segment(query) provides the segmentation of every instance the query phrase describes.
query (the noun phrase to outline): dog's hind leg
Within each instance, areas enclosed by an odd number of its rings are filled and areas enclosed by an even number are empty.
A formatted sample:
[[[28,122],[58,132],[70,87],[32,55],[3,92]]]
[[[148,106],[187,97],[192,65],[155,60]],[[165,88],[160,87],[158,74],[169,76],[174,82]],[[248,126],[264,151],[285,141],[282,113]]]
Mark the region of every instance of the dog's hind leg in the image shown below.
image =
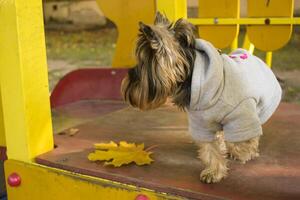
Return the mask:
[[[215,142],[199,142],[197,143],[199,148],[198,153],[198,157],[202,162],[205,166],[205,169],[201,172],[200,177],[201,181],[207,183],[213,183],[218,182],[227,175],[228,168],[227,167],[227,161],[224,154],[222,154],[222,151],[218,142],[214,141]]]
[[[226,145],[228,153],[230,158],[241,161],[243,164],[252,159],[259,156],[259,150],[258,148],[259,144],[259,140],[260,136],[259,136],[243,142],[226,142]]]

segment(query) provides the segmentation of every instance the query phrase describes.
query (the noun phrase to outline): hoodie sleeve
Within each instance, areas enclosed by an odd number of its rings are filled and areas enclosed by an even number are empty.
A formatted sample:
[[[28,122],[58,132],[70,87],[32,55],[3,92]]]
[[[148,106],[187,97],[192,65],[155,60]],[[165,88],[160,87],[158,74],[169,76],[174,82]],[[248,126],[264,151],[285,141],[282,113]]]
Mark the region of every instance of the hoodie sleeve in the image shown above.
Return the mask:
[[[222,122],[223,126],[223,130],[225,135],[225,140],[230,142],[234,142],[245,141],[257,136],[262,135],[262,129],[259,117],[258,117],[256,109],[256,103],[254,99],[253,98],[249,98],[244,100],[237,106],[224,118]]]
[[[189,130],[193,139],[196,141],[209,142],[213,141],[215,138],[215,134],[216,132],[221,130],[221,128],[220,124],[210,120],[206,119],[204,119],[202,114],[198,111],[190,111],[188,112],[189,122]]]

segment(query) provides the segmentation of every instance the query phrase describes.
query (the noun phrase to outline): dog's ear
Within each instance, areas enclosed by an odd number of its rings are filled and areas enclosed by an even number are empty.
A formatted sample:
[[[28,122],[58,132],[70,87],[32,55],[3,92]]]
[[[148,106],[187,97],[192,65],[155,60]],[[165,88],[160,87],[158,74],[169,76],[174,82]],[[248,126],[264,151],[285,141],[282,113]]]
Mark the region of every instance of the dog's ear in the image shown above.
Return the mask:
[[[182,19],[177,20],[175,24],[173,29],[175,33],[175,36],[182,46],[187,47],[193,47],[195,43],[195,29],[194,25],[190,23],[186,20],[181,18]]]
[[[158,39],[157,38],[157,36],[150,26],[147,25],[142,22],[139,22],[139,28],[140,32],[144,34],[149,41],[154,40]]]
[[[146,38],[150,44],[152,49],[156,50],[160,50],[162,48],[162,44],[163,44],[160,37],[159,37],[151,27],[152,26],[149,26],[141,22],[139,22],[140,31]]]
[[[167,27],[171,26],[171,24],[167,17],[159,12],[156,12],[156,14],[154,22],[155,25],[160,25],[167,26]]]

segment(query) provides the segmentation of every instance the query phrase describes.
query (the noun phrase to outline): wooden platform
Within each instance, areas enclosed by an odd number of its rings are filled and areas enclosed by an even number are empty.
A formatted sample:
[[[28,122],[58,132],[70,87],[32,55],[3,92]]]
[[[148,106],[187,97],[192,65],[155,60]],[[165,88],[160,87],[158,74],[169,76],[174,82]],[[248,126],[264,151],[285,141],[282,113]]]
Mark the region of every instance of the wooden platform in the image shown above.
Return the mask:
[[[264,134],[261,141],[261,155],[258,159],[248,162],[245,166],[234,161],[229,162],[230,168],[230,176],[219,184],[204,184],[200,182],[199,177],[200,172],[203,167],[197,158],[197,149],[187,131],[187,119],[185,113],[179,111],[175,108],[166,106],[160,109],[149,112],[142,112],[126,107],[123,103],[115,101],[98,102],[92,101],[72,104],[54,110],[54,125],[57,132],[70,127],[75,127],[79,129],[79,133],[74,136],[64,135],[55,135],[55,142],[57,146],[54,150],[37,158],[38,163],[71,171],[144,187],[159,191],[182,196],[191,199],[242,199],[269,200],[280,199],[293,200],[300,199],[300,106],[289,104],[281,104],[277,112],[273,117],[264,127]],[[126,166],[119,168],[105,167],[100,163],[92,163],[86,158],[93,149],[93,144],[99,142],[106,142],[125,140],[129,142],[145,143],[146,147],[157,145],[153,152],[154,163],[149,166],[140,167],[133,165]]]

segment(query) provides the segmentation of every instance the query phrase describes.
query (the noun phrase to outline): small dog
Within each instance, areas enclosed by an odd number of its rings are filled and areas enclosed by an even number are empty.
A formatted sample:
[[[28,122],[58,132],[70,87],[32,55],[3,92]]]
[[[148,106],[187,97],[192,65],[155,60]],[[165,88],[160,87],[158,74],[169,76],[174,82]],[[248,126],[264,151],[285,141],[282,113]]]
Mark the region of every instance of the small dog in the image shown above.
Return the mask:
[[[162,14],[157,13],[155,18],[154,25],[147,25],[141,22],[139,24],[139,32],[136,48],[137,65],[129,71],[122,83],[121,91],[126,102],[143,110],[155,109],[164,104],[168,98],[172,99],[173,103],[181,109],[187,111],[189,120],[189,129],[193,138],[199,147],[198,157],[206,167],[200,174],[201,181],[208,183],[218,182],[227,175],[228,171],[226,155],[244,163],[258,156],[259,139],[262,134],[262,124],[266,122],[275,111],[281,101],[281,88],[275,76],[265,63],[245,50],[238,49],[229,55],[222,54],[212,46],[209,42],[195,38],[194,26],[184,19],[180,19],[173,24]],[[223,132],[223,141],[217,138],[217,132]],[[222,144],[227,148],[222,148]]]

